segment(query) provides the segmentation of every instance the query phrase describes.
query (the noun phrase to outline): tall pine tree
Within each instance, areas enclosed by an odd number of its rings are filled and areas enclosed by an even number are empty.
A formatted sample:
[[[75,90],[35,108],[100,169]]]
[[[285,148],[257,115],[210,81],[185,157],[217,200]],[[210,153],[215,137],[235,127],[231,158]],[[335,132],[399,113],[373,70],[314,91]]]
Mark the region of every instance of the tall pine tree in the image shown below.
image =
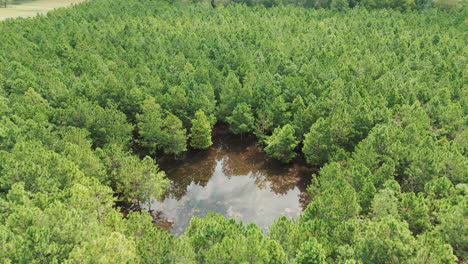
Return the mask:
[[[205,149],[209,148],[212,144],[211,133],[211,127],[210,123],[208,119],[202,110],[198,110],[195,114],[195,118],[192,120],[192,124],[190,138],[190,144],[193,148],[198,149]]]
[[[295,133],[294,128],[288,124],[281,128],[276,128],[273,133],[273,135],[268,138],[266,142],[267,146],[264,151],[271,156],[281,161],[286,163],[290,161],[297,155],[294,150],[298,143],[294,135]]]

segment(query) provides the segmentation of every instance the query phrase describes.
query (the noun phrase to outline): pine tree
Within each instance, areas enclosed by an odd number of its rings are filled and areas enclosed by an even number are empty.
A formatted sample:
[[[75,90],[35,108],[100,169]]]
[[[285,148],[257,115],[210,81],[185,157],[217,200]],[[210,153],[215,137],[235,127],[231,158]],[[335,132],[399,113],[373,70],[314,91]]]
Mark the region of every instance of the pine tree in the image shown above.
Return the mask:
[[[283,162],[287,163],[297,155],[294,150],[298,143],[294,135],[295,133],[294,128],[288,124],[281,128],[276,128],[273,133],[273,135],[268,138],[266,142],[268,146],[265,148],[265,152],[275,158]]]
[[[190,144],[193,148],[198,149],[206,149],[212,145],[211,132],[211,128],[210,123],[203,111],[199,110],[195,113],[195,117],[192,121],[192,124],[190,138]]]
[[[182,152],[187,150],[187,145],[186,130],[183,126],[182,122],[176,115],[170,114],[164,119],[163,134],[163,138],[162,145],[163,149],[166,154],[179,154]]]
[[[241,134],[248,132],[252,127],[254,122],[254,118],[252,114],[251,106],[245,103],[239,103],[233,111],[231,115],[227,119],[227,120],[230,125],[230,129],[233,133],[237,134]]]
[[[138,122],[138,131],[140,135],[140,139],[138,141],[141,145],[149,149],[150,153],[154,153],[160,146],[162,139],[163,134],[162,133],[163,117],[162,119],[161,109],[160,105],[156,103],[154,97],[150,97],[144,101],[141,107],[142,114],[137,114],[136,118]]]
[[[326,263],[325,260],[325,251],[320,243],[319,244],[315,238],[310,238],[307,242],[303,243],[300,248],[295,259],[295,263],[302,264],[321,264]]]

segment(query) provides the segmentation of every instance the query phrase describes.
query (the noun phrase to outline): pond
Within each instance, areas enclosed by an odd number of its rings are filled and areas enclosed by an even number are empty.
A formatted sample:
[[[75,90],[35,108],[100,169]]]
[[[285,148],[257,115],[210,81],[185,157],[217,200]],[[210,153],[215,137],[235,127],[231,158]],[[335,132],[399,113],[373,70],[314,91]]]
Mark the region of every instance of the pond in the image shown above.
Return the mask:
[[[265,231],[274,220],[283,215],[292,218],[297,218],[302,210],[306,205],[308,200],[306,188],[310,181],[312,169],[299,162],[286,165],[269,158],[257,145],[255,140],[251,138],[242,138],[229,134],[225,128],[217,129],[213,138],[213,145],[208,150],[202,151],[190,152],[178,158],[165,157],[158,161],[161,169],[165,171],[171,182],[170,188],[161,201],[157,201],[152,204],[152,209],[158,211],[159,218],[157,225],[169,229],[175,234],[181,234],[189,224],[192,216],[202,217],[211,212],[217,212],[229,218],[233,217],[246,223],[254,222]]]

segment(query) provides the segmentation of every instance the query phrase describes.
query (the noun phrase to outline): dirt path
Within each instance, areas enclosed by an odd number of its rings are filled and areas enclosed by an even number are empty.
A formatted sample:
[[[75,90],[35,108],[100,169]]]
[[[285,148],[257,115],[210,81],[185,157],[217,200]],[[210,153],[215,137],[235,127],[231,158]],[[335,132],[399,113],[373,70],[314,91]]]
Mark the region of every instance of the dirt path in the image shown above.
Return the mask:
[[[17,5],[11,5],[6,8],[0,8],[0,21],[8,18],[25,17],[30,17],[34,16],[38,14],[44,14],[51,10],[61,7],[67,7],[72,5],[78,3],[85,1],[86,0],[37,0],[28,2]]]

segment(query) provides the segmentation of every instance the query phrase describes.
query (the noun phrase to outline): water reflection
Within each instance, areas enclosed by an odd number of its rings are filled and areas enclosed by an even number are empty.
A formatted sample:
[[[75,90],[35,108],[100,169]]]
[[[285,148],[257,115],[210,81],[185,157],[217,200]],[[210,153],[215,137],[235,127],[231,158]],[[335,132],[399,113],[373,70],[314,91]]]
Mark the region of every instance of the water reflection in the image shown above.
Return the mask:
[[[161,215],[172,227],[172,232],[178,234],[182,233],[188,225],[192,216],[204,216],[210,212],[218,212],[227,217],[234,217],[247,223],[254,222],[265,229],[278,217],[283,215],[294,218],[298,216],[306,202],[305,188],[312,172],[309,168],[298,163],[286,166],[268,158],[255,144],[252,140],[240,140],[239,138],[222,133],[218,133],[211,148],[205,151],[189,153],[177,160],[171,159],[161,160],[160,165],[171,180],[171,185],[163,200],[153,203],[152,209],[161,211]]]

